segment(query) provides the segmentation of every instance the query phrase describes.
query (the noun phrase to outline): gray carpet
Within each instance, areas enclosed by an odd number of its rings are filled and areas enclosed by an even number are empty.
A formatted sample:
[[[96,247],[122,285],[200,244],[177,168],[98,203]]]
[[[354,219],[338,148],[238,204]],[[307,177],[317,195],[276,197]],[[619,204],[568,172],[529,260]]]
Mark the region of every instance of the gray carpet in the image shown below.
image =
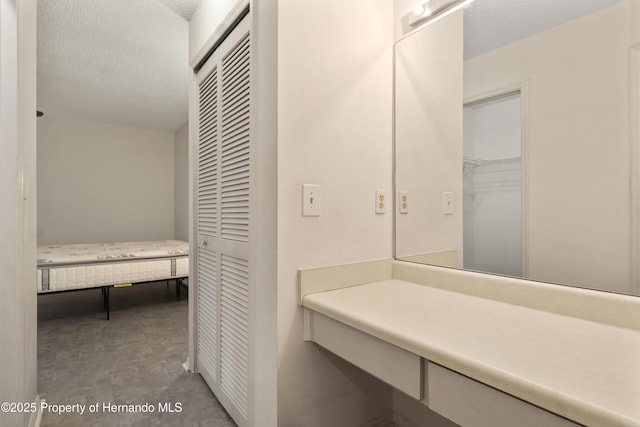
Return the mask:
[[[57,414],[45,411],[42,426],[236,426],[199,375],[185,372],[181,365],[187,358],[187,315],[188,311],[187,292],[183,290],[181,298],[177,301],[174,286],[167,287],[164,282],[111,290],[111,320],[105,320],[100,289],[38,296],[38,393],[49,404],[87,405],[84,414]],[[133,408],[155,412],[127,412],[118,407],[116,412],[105,411],[104,404],[131,405],[148,403],[147,408]],[[99,410],[89,413],[90,405],[97,405]]]

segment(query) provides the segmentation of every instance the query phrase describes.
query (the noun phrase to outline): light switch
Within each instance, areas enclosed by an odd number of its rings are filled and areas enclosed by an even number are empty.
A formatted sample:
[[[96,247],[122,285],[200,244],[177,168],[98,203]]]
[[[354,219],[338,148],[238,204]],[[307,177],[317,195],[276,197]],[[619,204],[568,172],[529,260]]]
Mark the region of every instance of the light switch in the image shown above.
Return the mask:
[[[375,213],[378,214],[382,214],[386,213],[386,207],[388,202],[387,198],[387,194],[386,192],[381,190],[377,190],[376,192],[375,207]]]
[[[399,213],[402,214],[408,214],[409,205],[407,204],[409,203],[408,196],[408,191],[400,191],[399,194]]]
[[[310,184],[303,184],[303,209],[302,216],[320,216],[320,185]]]
[[[442,197],[442,213],[445,215],[450,215],[454,213],[453,198],[453,193],[451,192],[443,192]]]

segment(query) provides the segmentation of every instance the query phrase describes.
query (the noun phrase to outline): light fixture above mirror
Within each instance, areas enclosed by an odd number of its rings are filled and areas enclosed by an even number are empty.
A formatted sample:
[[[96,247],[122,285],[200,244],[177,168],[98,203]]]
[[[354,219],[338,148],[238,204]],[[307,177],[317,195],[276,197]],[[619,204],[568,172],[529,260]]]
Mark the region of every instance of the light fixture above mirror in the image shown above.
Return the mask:
[[[446,16],[446,14],[455,12],[457,10],[465,7],[472,3],[475,0],[468,0],[464,1],[456,0],[429,0],[426,2],[415,5],[408,15],[407,21],[410,27],[417,27],[422,24],[439,15]]]

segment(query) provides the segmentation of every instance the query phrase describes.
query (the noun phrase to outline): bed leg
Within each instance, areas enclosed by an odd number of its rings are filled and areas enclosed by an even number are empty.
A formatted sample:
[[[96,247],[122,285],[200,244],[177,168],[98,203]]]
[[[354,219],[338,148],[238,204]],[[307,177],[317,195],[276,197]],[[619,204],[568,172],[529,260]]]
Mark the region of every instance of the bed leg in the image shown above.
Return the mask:
[[[109,287],[105,287],[104,290],[105,290],[106,300],[106,306],[107,320],[110,320],[110,298]]]
[[[180,279],[176,279],[175,281],[176,287],[176,299],[180,299],[181,291]]]

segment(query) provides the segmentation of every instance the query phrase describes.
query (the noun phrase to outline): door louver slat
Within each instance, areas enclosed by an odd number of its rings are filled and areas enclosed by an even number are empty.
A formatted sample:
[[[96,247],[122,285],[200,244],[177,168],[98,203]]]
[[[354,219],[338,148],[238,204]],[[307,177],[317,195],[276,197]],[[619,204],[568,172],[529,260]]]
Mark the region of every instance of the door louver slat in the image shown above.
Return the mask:
[[[250,162],[249,131],[250,71],[249,39],[247,35],[236,47],[236,51],[222,59],[222,116],[221,167],[221,236],[226,239],[248,242],[248,219],[239,225],[235,220],[232,225],[226,220],[229,216],[229,210],[232,206],[236,209],[238,200],[246,201],[247,213],[249,205],[249,174]],[[246,106],[237,109],[238,103]],[[228,190],[233,186],[232,193]],[[244,132],[238,133],[239,128]]]
[[[218,221],[218,160],[217,156],[218,144],[218,117],[217,113],[218,95],[218,71],[215,67],[209,75],[199,86],[199,97],[200,103],[198,127],[198,167],[197,198],[198,214],[197,229],[199,234],[208,235],[215,237],[217,233]]]

